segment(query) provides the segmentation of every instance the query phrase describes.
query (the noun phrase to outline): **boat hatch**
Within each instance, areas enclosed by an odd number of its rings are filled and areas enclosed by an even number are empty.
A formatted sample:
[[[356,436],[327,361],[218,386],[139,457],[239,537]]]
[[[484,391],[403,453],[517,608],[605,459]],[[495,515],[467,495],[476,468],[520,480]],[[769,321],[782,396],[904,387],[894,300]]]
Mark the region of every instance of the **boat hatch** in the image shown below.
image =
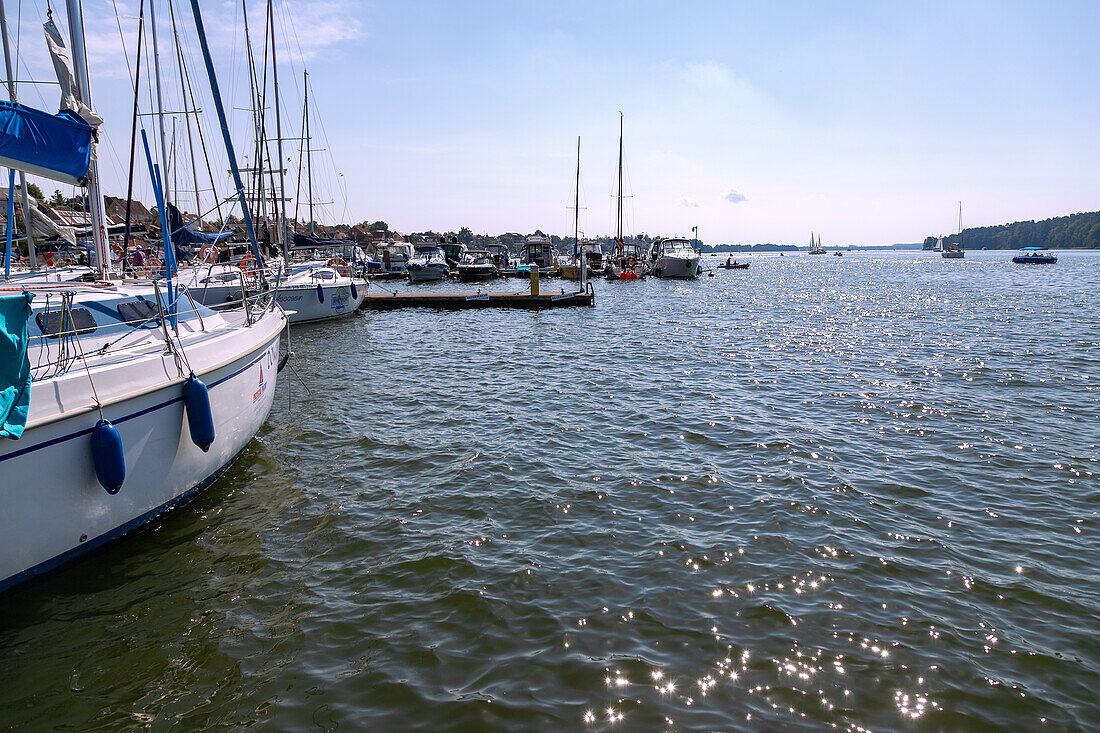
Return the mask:
[[[120,303],[117,307],[118,314],[124,323],[128,324],[143,323],[156,319],[159,315],[157,310],[153,303],[145,300],[140,299],[138,300]],[[155,327],[155,322],[150,326]]]
[[[64,311],[60,310],[37,313],[36,320],[43,335],[58,338],[64,333],[69,334],[75,333],[80,334],[96,332],[97,325],[89,309],[78,307],[73,307]]]

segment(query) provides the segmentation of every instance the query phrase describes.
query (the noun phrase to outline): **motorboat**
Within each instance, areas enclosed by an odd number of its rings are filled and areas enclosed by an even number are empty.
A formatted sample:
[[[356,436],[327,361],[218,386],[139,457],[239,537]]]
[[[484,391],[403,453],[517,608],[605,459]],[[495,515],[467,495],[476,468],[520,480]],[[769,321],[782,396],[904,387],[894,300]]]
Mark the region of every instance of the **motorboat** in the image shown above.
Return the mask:
[[[1052,264],[1057,263],[1057,257],[1049,252],[1048,248],[1040,247],[1026,247],[1020,249],[1017,255],[1012,258],[1013,262],[1019,264]]]
[[[674,237],[663,239],[657,239],[652,245],[650,257],[650,270],[656,277],[664,279],[686,279],[695,278],[702,274],[701,257],[700,253],[693,248],[689,239],[680,237]]]
[[[0,291],[7,329],[0,337],[26,348],[21,371],[18,363],[0,363],[0,387],[13,387],[24,396],[21,421],[18,404],[0,410],[0,470],[5,488],[0,515],[0,590],[60,566],[140,527],[193,497],[233,462],[266,420],[275,391],[280,333],[287,319],[270,297],[255,299],[249,307],[218,312],[197,303],[182,289],[171,299],[166,283],[155,281],[151,285],[27,283]]]
[[[407,266],[408,277],[410,282],[425,282],[440,281],[448,278],[450,274],[450,269],[443,251],[438,245],[421,245],[416,247],[413,258],[408,261]]]
[[[465,244],[461,243],[456,236],[448,237],[440,237],[440,245],[451,273],[457,272],[457,267],[464,259],[467,252],[467,248]]]
[[[528,274],[532,268],[537,268],[541,276],[547,276],[556,273],[557,262],[553,246],[549,238],[541,235],[530,235],[525,239],[522,257],[516,269],[523,275]]]
[[[381,259],[376,266],[371,268],[370,274],[375,277],[388,278],[404,278],[407,274],[407,264],[414,255],[413,246],[407,243],[400,242],[387,242],[381,246]]]
[[[477,281],[493,279],[497,276],[497,269],[492,256],[488,251],[478,250],[467,250],[463,260],[457,264],[457,273],[460,281]]]
[[[485,246],[488,251],[498,272],[502,272],[514,269],[514,262],[506,245],[492,243]]]
[[[727,258],[726,262],[717,265],[717,269],[725,269],[729,270],[736,269],[749,269],[751,263],[747,262],[741,262]]]

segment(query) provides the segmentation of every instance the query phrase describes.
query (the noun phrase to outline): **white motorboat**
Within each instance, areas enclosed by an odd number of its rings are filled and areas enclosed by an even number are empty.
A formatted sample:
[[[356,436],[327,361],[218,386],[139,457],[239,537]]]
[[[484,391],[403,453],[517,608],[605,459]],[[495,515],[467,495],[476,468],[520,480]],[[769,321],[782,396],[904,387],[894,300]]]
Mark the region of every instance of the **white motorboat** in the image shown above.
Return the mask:
[[[676,237],[664,239],[657,239],[652,246],[650,270],[655,277],[666,279],[676,279],[695,278],[702,274],[701,259],[701,254],[691,246],[691,242],[687,238]]]
[[[1053,264],[1058,262],[1057,257],[1048,251],[1047,248],[1034,246],[1021,248],[1016,256],[1012,257],[1012,262],[1018,264]]]
[[[172,317],[164,317],[167,297],[160,287],[145,285],[28,285],[5,289],[6,311],[26,312],[29,407],[21,436],[0,439],[0,474],[5,478],[0,521],[0,590],[61,565],[139,527],[191,498],[224,470],[249,443],[268,415],[275,389],[280,333],[287,322],[282,312],[270,305],[216,312],[180,295]],[[202,430],[204,413],[209,415],[213,438],[207,446],[195,443],[195,428]],[[117,455],[103,449],[99,441],[114,430],[120,442]],[[192,401],[192,378],[205,383],[207,400]]]
[[[285,271],[279,271],[269,277],[269,283],[275,290],[275,300],[286,312],[290,323],[300,323],[342,317],[354,313],[362,303],[369,285],[365,279],[351,276],[347,265],[343,260],[334,259],[324,263],[307,263],[300,265],[292,265]]]
[[[457,264],[457,274],[460,281],[468,282],[473,281],[489,280],[497,277],[497,269],[492,256],[487,250],[467,250],[463,260]]]
[[[444,280],[449,277],[450,269],[443,251],[438,245],[421,245],[416,248],[415,256],[407,262],[407,269],[410,282],[427,282]]]

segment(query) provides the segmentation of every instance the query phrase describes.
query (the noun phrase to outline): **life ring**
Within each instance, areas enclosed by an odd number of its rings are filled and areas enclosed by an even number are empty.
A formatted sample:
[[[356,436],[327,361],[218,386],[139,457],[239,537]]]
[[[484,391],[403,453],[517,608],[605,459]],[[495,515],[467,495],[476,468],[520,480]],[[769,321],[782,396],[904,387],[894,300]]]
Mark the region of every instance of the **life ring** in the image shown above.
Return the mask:
[[[199,262],[206,264],[216,261],[219,254],[219,251],[216,245],[208,244],[202,247],[199,252]]]
[[[332,258],[327,261],[326,266],[335,268],[343,277],[347,277],[349,271],[347,262],[341,258]]]
[[[250,267],[254,266],[255,261],[255,257],[251,254],[247,254],[240,260],[239,265],[241,269],[247,271]]]
[[[123,248],[119,245],[115,244],[110,246],[111,259],[112,263],[116,263],[122,260],[124,256]]]

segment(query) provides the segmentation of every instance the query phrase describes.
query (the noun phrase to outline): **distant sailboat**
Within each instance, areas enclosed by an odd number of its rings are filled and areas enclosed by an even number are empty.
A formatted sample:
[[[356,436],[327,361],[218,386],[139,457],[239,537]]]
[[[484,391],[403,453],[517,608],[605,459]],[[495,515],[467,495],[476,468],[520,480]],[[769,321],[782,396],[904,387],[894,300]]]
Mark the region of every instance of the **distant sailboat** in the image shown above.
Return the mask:
[[[817,235],[816,242],[814,235],[811,233],[811,243],[809,251],[810,255],[826,254],[826,250],[822,247],[821,242],[820,235]]]
[[[941,258],[959,259],[964,258],[962,225],[961,200],[959,206],[959,221],[958,225],[959,237],[958,248],[954,247],[949,243],[943,245],[941,237],[936,247],[941,250]]]

